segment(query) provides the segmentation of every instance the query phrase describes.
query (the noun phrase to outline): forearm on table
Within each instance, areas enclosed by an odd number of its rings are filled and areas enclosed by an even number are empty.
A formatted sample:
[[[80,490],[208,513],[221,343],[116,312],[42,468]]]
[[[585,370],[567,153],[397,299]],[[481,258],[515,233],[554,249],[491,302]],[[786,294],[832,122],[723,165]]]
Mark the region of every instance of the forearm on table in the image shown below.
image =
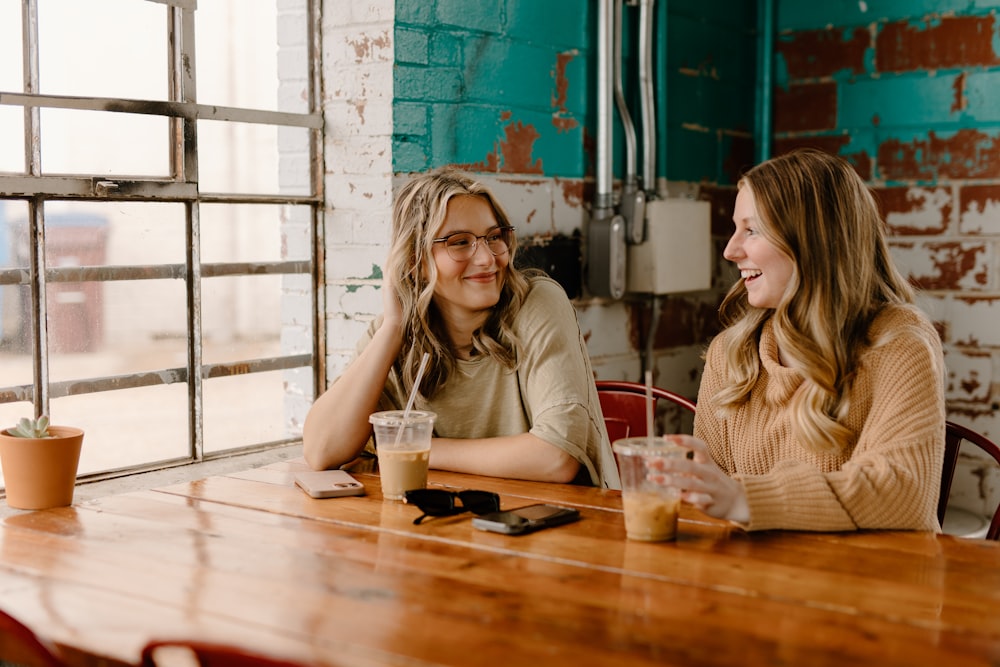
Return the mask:
[[[370,415],[377,410],[387,377],[399,351],[399,340],[380,329],[358,357],[330,387],[315,402],[308,413],[303,430],[303,455],[313,469],[324,469],[340,465],[356,456],[368,440],[371,434]]]
[[[519,435],[481,439],[466,439],[436,438],[432,441],[430,467],[449,471],[529,480],[565,483],[572,481],[576,477],[580,463],[565,451],[529,433]]]

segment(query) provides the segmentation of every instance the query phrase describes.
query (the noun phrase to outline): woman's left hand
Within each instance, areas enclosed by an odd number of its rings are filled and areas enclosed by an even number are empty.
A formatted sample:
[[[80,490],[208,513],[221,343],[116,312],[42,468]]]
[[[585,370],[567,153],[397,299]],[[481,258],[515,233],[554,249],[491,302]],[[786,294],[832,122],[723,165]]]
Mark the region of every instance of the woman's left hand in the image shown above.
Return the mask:
[[[665,435],[665,439],[694,453],[692,458],[657,458],[657,468],[666,474],[657,481],[682,488],[681,498],[710,516],[745,524],[749,523],[750,515],[745,491],[742,484],[725,473],[713,460],[704,441],[689,435]]]

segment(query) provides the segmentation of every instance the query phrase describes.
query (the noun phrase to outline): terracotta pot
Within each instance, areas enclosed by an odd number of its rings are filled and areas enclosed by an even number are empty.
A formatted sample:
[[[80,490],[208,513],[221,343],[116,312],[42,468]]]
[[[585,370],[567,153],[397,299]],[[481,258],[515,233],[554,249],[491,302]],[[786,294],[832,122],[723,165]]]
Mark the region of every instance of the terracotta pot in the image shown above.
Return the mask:
[[[0,459],[5,487],[7,506],[20,509],[41,509],[72,505],[78,466],[84,433],[80,428],[66,426],[48,426],[53,438],[22,438],[9,435],[6,430],[0,431]]]

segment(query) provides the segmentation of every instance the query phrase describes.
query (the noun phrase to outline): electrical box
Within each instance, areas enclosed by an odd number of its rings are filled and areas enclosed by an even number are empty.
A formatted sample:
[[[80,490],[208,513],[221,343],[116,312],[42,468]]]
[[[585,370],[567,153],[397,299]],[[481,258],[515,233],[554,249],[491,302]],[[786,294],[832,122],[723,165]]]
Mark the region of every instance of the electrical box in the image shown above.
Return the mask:
[[[711,235],[711,205],[708,201],[674,198],[646,201],[646,242],[628,246],[627,275],[627,288],[629,292],[664,294],[706,290],[711,287],[712,250]]]

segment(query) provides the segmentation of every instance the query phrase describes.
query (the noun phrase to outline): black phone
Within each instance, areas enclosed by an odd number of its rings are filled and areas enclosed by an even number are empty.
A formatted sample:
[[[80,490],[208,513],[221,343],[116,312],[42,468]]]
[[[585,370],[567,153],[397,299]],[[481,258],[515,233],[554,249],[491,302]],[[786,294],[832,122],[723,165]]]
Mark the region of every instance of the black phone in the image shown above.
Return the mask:
[[[496,512],[474,517],[472,521],[473,526],[481,530],[512,535],[518,535],[528,533],[549,527],[565,524],[578,520],[580,516],[579,511],[574,508],[548,504],[535,504],[509,510]]]

